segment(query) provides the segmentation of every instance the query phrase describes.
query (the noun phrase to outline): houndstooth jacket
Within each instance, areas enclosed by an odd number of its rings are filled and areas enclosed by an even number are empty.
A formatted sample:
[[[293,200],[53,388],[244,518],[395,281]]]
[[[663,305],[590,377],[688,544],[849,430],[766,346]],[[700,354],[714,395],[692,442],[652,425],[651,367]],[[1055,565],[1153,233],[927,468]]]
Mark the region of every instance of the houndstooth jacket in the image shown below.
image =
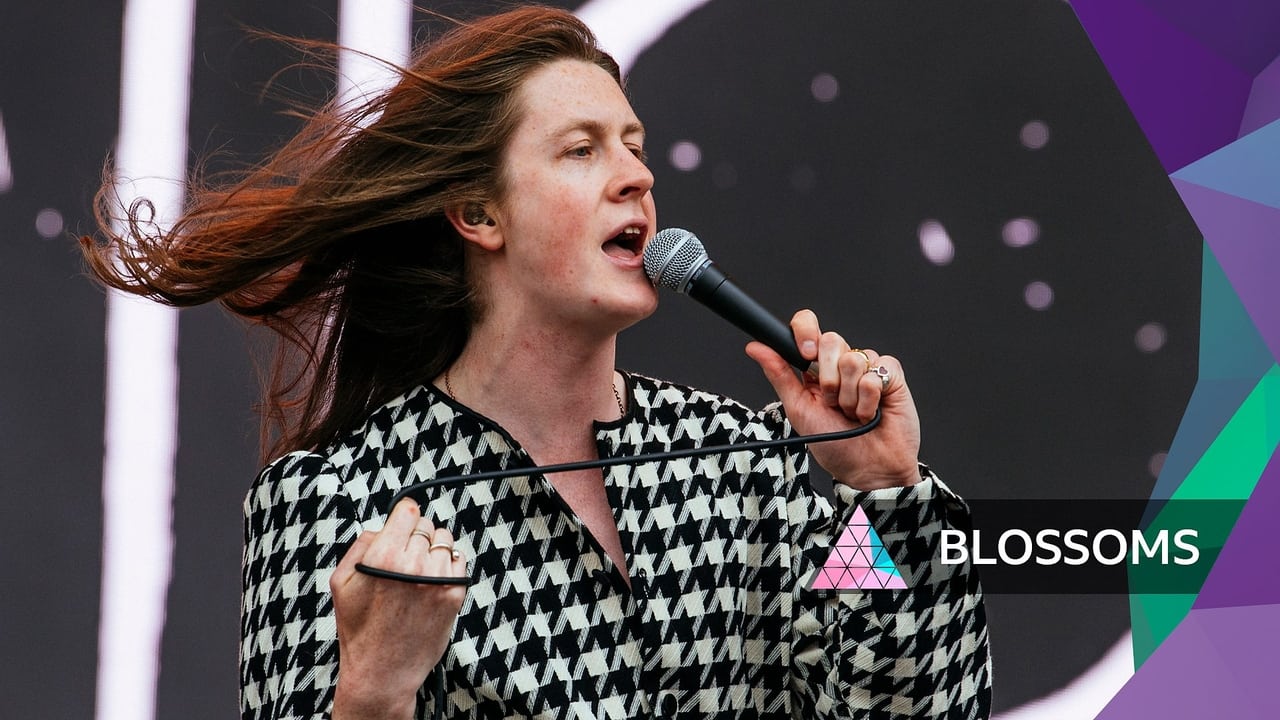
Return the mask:
[[[748,452],[608,468],[603,476],[633,583],[629,589],[612,563],[546,478],[538,474],[444,489],[420,500],[435,522],[451,528],[477,582],[470,587],[444,659],[446,718],[984,718],[990,713],[991,680],[986,619],[978,581],[972,573],[929,574],[938,528],[968,522],[965,504],[929,472],[919,485],[858,493],[837,484],[835,508],[810,487],[807,454],[802,449]],[[364,425],[322,451],[290,453],[267,466],[247,493],[242,605],[241,704],[243,718],[279,720],[328,717],[340,668],[328,576],[361,529],[381,529],[389,499],[402,486],[431,478],[533,464],[504,429],[424,385],[376,410]],[[595,426],[601,458],[784,436],[793,432],[776,404],[758,412],[718,396],[636,375],[628,375],[629,407],[623,419]],[[910,590],[821,593],[804,587],[826,559],[828,545],[860,500],[912,586]],[[418,716],[429,717],[436,702],[431,679],[419,694]]]

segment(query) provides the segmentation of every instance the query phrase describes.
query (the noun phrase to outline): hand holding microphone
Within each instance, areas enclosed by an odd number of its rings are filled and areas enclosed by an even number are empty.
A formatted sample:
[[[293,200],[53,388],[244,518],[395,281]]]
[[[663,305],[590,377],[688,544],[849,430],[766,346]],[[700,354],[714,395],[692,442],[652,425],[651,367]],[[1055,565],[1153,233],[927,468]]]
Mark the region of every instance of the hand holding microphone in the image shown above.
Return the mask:
[[[662,230],[645,246],[645,270],[653,284],[691,296],[757,339],[747,346],[747,354],[758,363],[783,404],[789,420],[798,433],[807,435],[838,431],[865,423],[879,407],[883,415],[880,425],[874,432],[846,440],[810,445],[815,460],[838,481],[861,490],[913,484],[920,480],[918,465],[921,424],[899,361],[869,349],[853,349],[838,333],[821,331],[816,315],[807,309],[794,314],[789,328],[740,289],[708,257],[698,237],[683,229]],[[791,366],[804,372],[798,378]]]

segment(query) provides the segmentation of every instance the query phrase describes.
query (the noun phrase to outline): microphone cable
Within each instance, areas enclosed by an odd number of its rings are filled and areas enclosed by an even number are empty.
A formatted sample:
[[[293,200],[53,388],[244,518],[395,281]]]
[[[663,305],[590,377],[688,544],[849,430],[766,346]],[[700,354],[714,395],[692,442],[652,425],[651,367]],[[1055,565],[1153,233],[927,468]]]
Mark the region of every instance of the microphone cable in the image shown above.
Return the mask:
[[[847,439],[863,435],[879,425],[882,411],[878,408],[868,423],[845,430],[786,438],[685,449],[655,453],[563,463],[544,466],[520,467],[433,479],[405,486],[394,495],[387,505],[388,514],[401,499],[417,492],[467,483],[539,474],[544,475],[577,470],[611,467],[619,465],[666,461],[691,457],[796,446]],[[373,577],[414,584],[439,585],[472,585],[475,581],[474,577],[461,577],[422,576],[400,573],[357,563],[357,571]],[[446,691],[442,662],[431,671],[436,675],[433,717],[437,720],[442,719]]]
[[[877,427],[881,419],[881,412],[878,407],[873,417],[865,424],[845,430],[775,439],[686,449],[547,465],[510,468],[467,475],[447,476],[408,485],[398,491],[387,504],[388,515],[399,501],[416,492],[467,483],[539,474],[543,475],[580,470],[602,468],[628,464],[666,461],[691,457],[804,445],[848,439],[862,435]],[[416,584],[449,585],[471,585],[474,578],[466,578],[412,575],[395,572],[357,563],[356,568],[359,572],[375,577]]]

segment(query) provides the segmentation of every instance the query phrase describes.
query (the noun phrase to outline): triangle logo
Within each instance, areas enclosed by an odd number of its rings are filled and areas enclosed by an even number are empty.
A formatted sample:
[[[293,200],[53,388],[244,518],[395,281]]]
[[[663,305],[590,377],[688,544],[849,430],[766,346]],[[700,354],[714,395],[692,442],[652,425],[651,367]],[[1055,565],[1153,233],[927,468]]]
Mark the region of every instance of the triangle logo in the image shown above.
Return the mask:
[[[861,506],[857,506],[848,524],[832,548],[823,566],[815,573],[808,586],[808,590],[857,590],[880,589],[907,589],[907,583]]]

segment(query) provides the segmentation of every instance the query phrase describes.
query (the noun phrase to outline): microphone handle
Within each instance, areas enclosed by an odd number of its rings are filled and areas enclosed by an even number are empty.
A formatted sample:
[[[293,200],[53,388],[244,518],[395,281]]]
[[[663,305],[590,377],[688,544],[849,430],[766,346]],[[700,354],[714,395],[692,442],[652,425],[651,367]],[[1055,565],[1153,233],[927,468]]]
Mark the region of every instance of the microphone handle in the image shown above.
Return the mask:
[[[794,336],[790,328],[739,288],[714,262],[708,261],[689,282],[687,292],[690,297],[700,302],[745,332],[753,338],[766,344],[801,372],[811,371],[811,362],[803,357],[796,346]]]

